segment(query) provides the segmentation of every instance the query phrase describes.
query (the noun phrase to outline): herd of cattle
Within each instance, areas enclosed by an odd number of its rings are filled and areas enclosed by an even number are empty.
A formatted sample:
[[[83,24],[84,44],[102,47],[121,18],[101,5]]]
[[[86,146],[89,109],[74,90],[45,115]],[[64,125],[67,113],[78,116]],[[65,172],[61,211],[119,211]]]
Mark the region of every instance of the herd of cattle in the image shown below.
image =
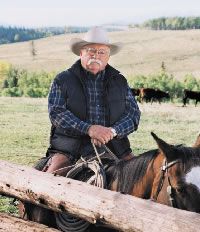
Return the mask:
[[[148,102],[153,103],[151,102],[158,101],[160,104],[163,99],[170,99],[170,96],[168,92],[161,91],[160,89],[146,88],[138,88],[140,89],[131,88],[132,92],[134,96],[137,96],[138,101],[142,103],[144,102]],[[182,102],[183,100],[183,106],[186,106],[186,104],[190,99],[195,100],[195,106],[197,106],[198,100],[200,103],[200,92],[196,91],[192,91],[185,89],[184,88]]]

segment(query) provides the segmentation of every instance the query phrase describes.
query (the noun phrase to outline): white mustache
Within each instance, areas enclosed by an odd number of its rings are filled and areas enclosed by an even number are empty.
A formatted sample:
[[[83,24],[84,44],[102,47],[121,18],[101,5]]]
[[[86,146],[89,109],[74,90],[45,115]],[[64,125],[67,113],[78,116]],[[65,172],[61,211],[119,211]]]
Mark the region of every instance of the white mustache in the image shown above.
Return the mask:
[[[88,65],[90,65],[92,63],[96,63],[100,65],[102,65],[102,62],[101,61],[97,59],[92,58],[90,59],[89,60],[87,64]]]

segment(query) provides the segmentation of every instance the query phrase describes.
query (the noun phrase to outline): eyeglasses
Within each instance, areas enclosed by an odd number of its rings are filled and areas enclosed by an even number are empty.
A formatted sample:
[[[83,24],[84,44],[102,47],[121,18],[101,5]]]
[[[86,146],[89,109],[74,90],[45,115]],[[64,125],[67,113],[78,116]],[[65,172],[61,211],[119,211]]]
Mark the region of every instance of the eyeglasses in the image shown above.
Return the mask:
[[[88,55],[93,56],[96,54],[97,54],[102,57],[104,57],[108,55],[109,53],[109,51],[108,50],[100,49],[99,50],[91,47],[86,47],[82,49],[85,49]]]

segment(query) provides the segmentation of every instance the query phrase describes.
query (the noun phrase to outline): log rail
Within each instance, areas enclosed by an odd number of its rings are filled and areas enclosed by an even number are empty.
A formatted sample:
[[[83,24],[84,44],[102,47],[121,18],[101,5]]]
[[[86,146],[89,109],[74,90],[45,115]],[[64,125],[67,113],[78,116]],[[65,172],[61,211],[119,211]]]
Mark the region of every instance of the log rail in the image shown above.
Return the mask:
[[[111,226],[122,231],[145,232],[153,231],[154,232],[176,232],[180,231],[189,232],[195,232],[199,231],[200,226],[200,215],[195,213],[176,209],[160,204],[115,192],[98,188],[79,181],[74,180],[59,176],[54,176],[53,174],[40,172],[32,168],[20,165],[10,163],[6,161],[0,161],[0,193],[12,196],[22,200],[48,208],[58,212],[67,212],[89,221],[92,223],[99,221]]]

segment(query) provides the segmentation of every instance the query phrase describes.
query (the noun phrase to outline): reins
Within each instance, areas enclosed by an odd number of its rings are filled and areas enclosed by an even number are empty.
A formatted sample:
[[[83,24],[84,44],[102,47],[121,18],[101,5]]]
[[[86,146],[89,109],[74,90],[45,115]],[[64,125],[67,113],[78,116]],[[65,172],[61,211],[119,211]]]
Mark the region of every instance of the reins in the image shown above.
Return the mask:
[[[158,187],[156,193],[156,194],[153,199],[155,201],[157,201],[158,196],[160,192],[162,189],[165,178],[165,173],[167,178],[168,184],[167,189],[167,193],[169,197],[170,204],[171,206],[176,208],[177,206],[174,195],[174,190],[172,186],[168,172],[168,169],[174,165],[175,164],[180,162],[180,160],[175,160],[169,163],[168,163],[166,159],[164,159],[163,164],[161,167],[161,175],[159,180]]]

